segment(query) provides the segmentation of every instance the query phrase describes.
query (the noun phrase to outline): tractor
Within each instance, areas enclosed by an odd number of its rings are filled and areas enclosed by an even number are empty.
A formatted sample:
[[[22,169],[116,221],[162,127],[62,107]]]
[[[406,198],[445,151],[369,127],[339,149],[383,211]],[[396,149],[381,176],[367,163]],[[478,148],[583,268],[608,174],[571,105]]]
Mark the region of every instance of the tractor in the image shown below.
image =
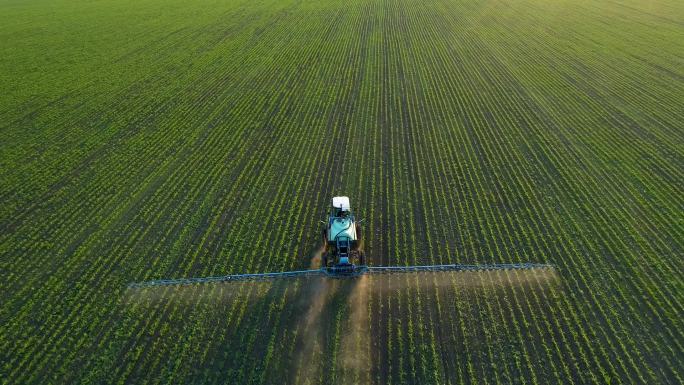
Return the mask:
[[[349,274],[353,274],[366,267],[364,254],[360,249],[360,226],[351,210],[349,197],[343,196],[337,196],[332,198],[332,207],[327,221],[322,221],[325,225],[322,231],[325,248],[322,259],[322,268],[326,269],[328,272],[342,275]]]

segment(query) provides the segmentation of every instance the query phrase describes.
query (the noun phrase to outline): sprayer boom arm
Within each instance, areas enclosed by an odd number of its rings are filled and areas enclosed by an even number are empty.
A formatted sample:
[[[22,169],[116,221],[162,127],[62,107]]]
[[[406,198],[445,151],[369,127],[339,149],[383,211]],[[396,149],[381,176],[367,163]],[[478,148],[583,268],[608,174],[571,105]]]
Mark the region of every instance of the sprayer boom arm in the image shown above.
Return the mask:
[[[529,263],[515,263],[511,264],[480,264],[476,265],[468,264],[431,265],[413,266],[382,266],[376,267],[356,266],[352,272],[339,273],[333,268],[324,268],[313,270],[305,270],[281,272],[231,275],[197,278],[187,278],[163,280],[156,280],[144,282],[131,283],[128,288],[143,288],[159,286],[169,286],[198,284],[222,282],[255,281],[273,280],[287,278],[314,277],[351,278],[366,274],[383,274],[429,272],[464,271],[516,270],[527,269],[550,269],[555,267],[549,264]]]

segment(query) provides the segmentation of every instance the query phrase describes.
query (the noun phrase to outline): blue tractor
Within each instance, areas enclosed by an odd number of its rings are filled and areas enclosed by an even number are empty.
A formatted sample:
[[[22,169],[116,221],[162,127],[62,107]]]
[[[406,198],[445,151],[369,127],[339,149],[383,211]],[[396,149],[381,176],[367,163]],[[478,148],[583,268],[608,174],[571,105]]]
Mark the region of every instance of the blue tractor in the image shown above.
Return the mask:
[[[323,230],[323,236],[325,244],[325,251],[322,258],[322,267],[330,273],[345,275],[346,274],[354,274],[366,267],[364,255],[360,248],[360,230],[359,221],[357,221],[351,211],[349,198],[345,196],[338,196],[332,198],[332,209],[325,227]]]

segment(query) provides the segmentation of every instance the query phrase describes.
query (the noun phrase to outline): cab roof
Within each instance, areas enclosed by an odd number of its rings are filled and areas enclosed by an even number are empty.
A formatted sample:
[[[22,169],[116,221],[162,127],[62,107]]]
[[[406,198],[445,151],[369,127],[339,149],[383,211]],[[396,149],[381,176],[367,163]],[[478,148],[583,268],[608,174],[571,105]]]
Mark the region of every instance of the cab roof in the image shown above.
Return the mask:
[[[336,196],[338,197],[333,197],[332,202],[333,207],[347,211],[351,210],[350,209],[350,202],[348,197],[346,196]]]

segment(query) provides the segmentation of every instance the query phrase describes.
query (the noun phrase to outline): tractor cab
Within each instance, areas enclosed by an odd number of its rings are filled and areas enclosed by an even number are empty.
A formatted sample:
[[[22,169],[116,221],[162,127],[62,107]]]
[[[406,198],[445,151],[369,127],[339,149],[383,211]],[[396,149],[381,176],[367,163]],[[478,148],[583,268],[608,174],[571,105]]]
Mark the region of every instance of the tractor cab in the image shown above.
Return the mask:
[[[346,249],[354,248],[357,240],[357,227],[354,216],[351,211],[349,198],[345,196],[333,197],[332,204],[332,208],[327,222],[327,226],[325,232],[326,243],[331,246],[342,247]]]
[[[345,196],[340,196],[338,197],[333,197],[332,204],[332,209],[331,216],[337,218],[345,218],[351,215],[351,211],[349,198]]]

